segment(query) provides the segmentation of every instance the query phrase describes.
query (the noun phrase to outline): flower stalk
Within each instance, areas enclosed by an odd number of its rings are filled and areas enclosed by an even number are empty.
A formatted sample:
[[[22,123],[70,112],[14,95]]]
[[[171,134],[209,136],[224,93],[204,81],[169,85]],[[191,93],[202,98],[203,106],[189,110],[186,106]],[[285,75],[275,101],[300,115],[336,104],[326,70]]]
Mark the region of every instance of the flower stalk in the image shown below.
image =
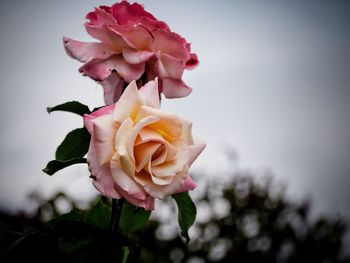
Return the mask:
[[[110,222],[109,229],[112,234],[116,234],[117,233],[119,228],[119,224],[121,213],[122,207],[124,203],[124,199],[123,198],[119,199],[114,199],[113,197],[112,202],[112,206],[111,217]]]

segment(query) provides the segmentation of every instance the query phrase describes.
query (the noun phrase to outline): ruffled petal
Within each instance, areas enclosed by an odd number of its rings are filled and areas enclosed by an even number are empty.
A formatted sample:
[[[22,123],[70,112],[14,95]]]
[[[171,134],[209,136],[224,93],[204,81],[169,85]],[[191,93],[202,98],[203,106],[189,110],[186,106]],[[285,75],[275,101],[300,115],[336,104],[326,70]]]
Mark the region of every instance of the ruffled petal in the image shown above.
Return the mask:
[[[109,105],[114,103],[119,100],[123,90],[124,82],[120,80],[120,79],[117,74],[112,72],[112,74],[108,77],[101,83],[103,87],[104,91],[104,100],[106,105]]]
[[[114,143],[115,135],[118,129],[117,125],[112,118],[112,114],[108,114],[110,115],[106,115],[96,118],[93,122],[93,135],[91,139],[91,143],[94,144],[97,159],[101,165],[107,163],[112,157],[115,151],[114,147]]]
[[[160,101],[158,85],[158,78],[156,78],[156,79],[147,83],[142,87],[139,89],[139,93],[145,104],[147,106],[154,108],[160,108]]]
[[[155,52],[159,51],[162,53],[178,59],[183,61],[187,61],[189,58],[189,53],[186,47],[187,44],[184,38],[173,32],[165,31],[161,30],[157,30],[153,32],[152,31],[153,38],[153,42],[151,48]]]
[[[144,71],[145,64],[129,64],[125,62],[121,55],[114,55],[104,59],[94,59],[88,62],[81,67],[79,71],[97,81],[102,81],[109,77],[114,70],[121,79],[127,82],[131,82],[132,80],[140,78]]]
[[[145,62],[151,58],[154,54],[154,52],[145,50],[128,49],[124,49],[122,53],[123,53],[123,56],[126,62],[132,64],[137,64]]]
[[[149,31],[147,31],[144,27],[140,25],[127,26],[122,26],[115,24],[116,25],[112,25],[108,26],[109,31],[110,30],[117,35],[118,35],[131,47],[136,49],[145,50],[149,50],[150,48],[151,43],[152,39],[152,36]]]
[[[189,155],[188,166],[191,166],[192,164],[199,155],[204,149],[206,147],[206,143],[201,139],[197,137],[195,137],[194,140],[194,144],[189,146],[188,145]]]
[[[113,24],[117,23],[117,21],[113,16],[111,12],[110,7],[106,6],[100,6],[99,8],[95,8],[95,10],[91,12],[86,15],[86,19],[90,20],[89,21],[88,24],[91,25],[96,25],[94,26],[108,24]]]
[[[113,103],[112,105],[106,106],[90,114],[84,114],[84,125],[92,136],[93,133],[93,121],[97,118],[105,115],[112,114],[115,107],[115,106]]]
[[[185,84],[181,79],[175,79],[166,78],[162,79],[162,90],[164,94],[167,98],[179,98],[188,96],[192,91],[192,89]]]
[[[109,164],[101,165],[99,161],[98,160],[98,156],[96,152],[94,141],[94,138],[92,138],[90,143],[89,150],[87,155],[87,159],[90,172],[91,172],[91,177],[94,179],[93,184],[99,192],[100,192],[104,195],[108,196],[112,198],[116,198],[118,199],[122,197],[115,187],[115,183],[110,172],[110,169]]]
[[[122,1],[122,2],[114,4],[111,8],[111,12],[113,16],[117,19],[119,24],[121,25],[130,24],[134,24],[137,22],[140,17],[146,17],[153,20],[157,20],[156,19],[153,15],[146,11],[144,9],[140,4],[136,3],[131,4],[126,1]]]
[[[113,50],[106,46],[102,43],[90,43],[82,42],[71,39],[67,37],[64,37],[63,40],[66,53],[71,57],[71,58],[76,59],[81,62],[86,62],[90,60],[95,58],[104,59],[110,56],[115,53]]]
[[[177,59],[166,54],[162,54],[155,64],[155,69],[158,74],[160,78],[168,78],[181,79],[185,66],[185,64],[182,60],[178,59]]]
[[[142,119],[148,116],[156,116],[159,120],[156,122],[149,125],[147,126],[151,128],[152,128],[160,133],[167,140],[171,139],[178,138],[181,136],[182,128],[182,124],[181,119],[177,116],[173,114],[157,109],[146,106],[141,106],[137,115],[135,122],[137,122]]]
[[[171,184],[167,185],[157,185],[153,183],[145,184],[144,188],[147,193],[153,197],[162,199],[177,192],[184,183],[185,179],[188,175],[188,168],[187,165],[184,169],[175,176]]]
[[[139,194],[131,195],[129,193],[125,191],[117,185],[116,184],[116,188],[122,197],[124,198],[130,203],[138,207],[141,207],[148,211],[153,210],[154,210],[154,198],[147,194],[146,196],[142,198],[138,198]]]
[[[187,60],[186,65],[186,69],[188,70],[192,70],[199,65],[199,61],[197,56],[198,55],[194,53],[190,53],[190,58]]]
[[[146,170],[149,172],[153,174],[158,177],[163,177],[174,176],[181,171],[182,171],[187,164],[189,159],[189,152],[186,146],[179,143],[181,145],[177,145],[177,152],[176,156],[172,161],[168,161],[158,165],[154,166],[151,167],[151,170]]]
[[[131,177],[123,171],[121,161],[120,163],[120,158],[118,154],[115,154],[111,160],[110,165],[111,173],[114,180],[120,187],[130,195],[133,195],[139,199],[143,199],[147,196],[146,195],[143,191],[142,187],[135,182],[132,177]]]
[[[94,38],[99,40],[104,44],[115,51],[113,53],[120,54],[124,48],[130,48],[129,44],[125,42],[125,40],[118,34],[117,34],[111,30],[109,28],[106,24],[98,25],[92,25],[88,23],[85,23],[85,27],[87,32]]]
[[[184,142],[188,145],[192,145],[193,144],[192,129],[192,122],[188,121],[189,120],[182,119],[182,132],[181,137]]]
[[[175,193],[179,193],[188,191],[193,190],[197,187],[197,184],[193,181],[191,176],[189,174],[187,177],[186,175],[185,181],[182,185]]]
[[[150,161],[151,161],[153,155],[158,149],[161,145],[161,143],[157,142],[148,142],[146,143],[140,144],[134,147],[134,153],[136,169],[136,172],[140,172],[145,166]]]
[[[138,19],[138,23],[144,26],[148,31],[152,32],[156,30],[170,31],[170,29],[168,25],[164,22],[163,21],[155,20],[143,16]]]
[[[113,114],[113,119],[117,122],[122,122],[126,119],[130,117],[131,119],[135,119],[140,107],[144,105],[144,101],[140,95],[135,81],[132,81],[127,87],[125,90],[117,103],[117,106]]]

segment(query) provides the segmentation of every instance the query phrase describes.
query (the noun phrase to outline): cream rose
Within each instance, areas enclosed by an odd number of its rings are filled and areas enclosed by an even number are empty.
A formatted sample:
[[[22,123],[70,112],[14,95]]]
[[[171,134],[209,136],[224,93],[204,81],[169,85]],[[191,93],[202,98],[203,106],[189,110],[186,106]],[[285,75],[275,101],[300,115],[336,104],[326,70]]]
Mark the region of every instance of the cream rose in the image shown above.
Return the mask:
[[[189,174],[189,167],[205,147],[205,143],[200,140],[193,138],[191,129],[192,123],[160,109],[160,104],[157,80],[149,82],[139,90],[135,82],[131,82],[122,95],[117,103],[104,107],[97,111],[84,116],[84,123],[91,135],[91,140],[87,158],[94,186],[104,195],[114,198],[124,198],[134,205],[150,210],[154,209],[154,198],[162,198],[183,191],[193,190],[196,186]]]

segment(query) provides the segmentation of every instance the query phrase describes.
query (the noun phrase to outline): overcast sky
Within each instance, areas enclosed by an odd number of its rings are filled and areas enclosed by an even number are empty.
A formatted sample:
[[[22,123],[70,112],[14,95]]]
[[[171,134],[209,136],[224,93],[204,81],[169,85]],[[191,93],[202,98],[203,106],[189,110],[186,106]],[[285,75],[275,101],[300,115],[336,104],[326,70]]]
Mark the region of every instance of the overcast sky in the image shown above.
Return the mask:
[[[186,72],[184,78],[193,89],[193,93],[186,99],[174,100],[163,100],[163,108],[176,113],[194,121],[194,132],[206,140],[209,145],[194,167],[194,171],[204,171],[215,178],[215,172],[229,169],[223,153],[228,145],[236,150],[239,157],[238,167],[259,173],[270,168],[278,181],[286,183],[290,195],[296,199],[311,196],[317,213],[341,214],[349,217],[350,125],[349,111],[350,103],[350,27],[350,5],[345,2],[297,1],[184,1],[144,0],[145,8],[158,18],[167,22],[171,29],[185,37],[199,57],[201,65],[193,71]],[[60,188],[82,199],[96,193],[91,184],[86,167],[78,165],[65,170],[50,178],[40,171],[54,155],[55,148],[69,131],[83,124],[79,117],[65,113],[47,114],[45,108],[70,100],[78,100],[92,107],[103,105],[102,89],[91,80],[78,74],[79,63],[69,58],[63,50],[62,35],[81,40],[91,40],[83,26],[86,14],[99,4],[112,5],[112,1],[43,1],[38,0],[26,1],[13,0],[0,2],[0,88],[1,136],[0,167],[0,205],[13,211],[27,206],[25,199],[27,192],[39,189],[47,196]]]

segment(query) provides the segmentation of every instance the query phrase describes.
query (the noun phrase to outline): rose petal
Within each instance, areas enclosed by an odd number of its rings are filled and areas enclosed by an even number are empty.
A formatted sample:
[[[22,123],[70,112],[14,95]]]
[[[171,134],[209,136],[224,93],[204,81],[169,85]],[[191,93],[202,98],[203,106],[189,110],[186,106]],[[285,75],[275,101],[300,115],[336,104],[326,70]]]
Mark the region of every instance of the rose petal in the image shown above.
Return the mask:
[[[95,149],[95,146],[92,139],[90,143],[89,150],[87,156],[87,158],[89,169],[91,173],[92,178],[94,179],[93,183],[97,190],[103,194],[112,198],[117,198],[117,199],[121,198],[120,194],[119,193],[115,188],[114,186],[115,184],[110,172],[110,169],[109,164],[101,165],[100,164],[98,160],[98,156]]]
[[[93,122],[93,133],[91,139],[91,143],[94,145],[99,163],[102,165],[108,162],[112,157],[115,151],[113,146],[116,132],[118,128],[116,123],[112,120],[112,114],[108,114],[110,115],[106,115],[96,118]]]
[[[206,143],[201,139],[197,137],[195,137],[194,140],[194,144],[189,146],[188,147],[189,153],[189,157],[188,166],[191,166],[194,161],[204,149],[206,147]]]
[[[160,78],[168,78],[181,79],[185,66],[184,62],[183,61],[170,56],[166,54],[161,54],[155,65],[156,71],[158,74]]]
[[[64,36],[63,40],[66,53],[71,57],[71,58],[76,59],[81,62],[86,62],[92,59],[97,58],[104,59],[110,56],[115,53],[113,50],[101,43],[87,43],[78,41],[65,37]]]
[[[100,8],[95,8],[95,10],[94,11],[87,14],[85,18],[89,20],[89,25],[98,25],[111,24],[115,24],[118,22],[117,21],[113,16],[111,12],[109,7],[105,6],[100,6]]]
[[[102,116],[109,114],[112,114],[115,107],[115,105],[113,104],[108,106],[107,106],[100,109],[90,114],[84,114],[84,126],[86,127],[90,134],[93,134],[93,120],[94,120],[99,117]]]
[[[191,190],[194,190],[197,186],[197,184],[193,181],[191,176],[189,174],[187,177],[186,175],[185,181],[182,185],[175,193],[179,193],[184,192]]]
[[[163,199],[163,198],[172,194],[179,190],[182,185],[184,184],[186,176],[188,176],[188,168],[187,165],[184,169],[175,176],[171,184],[162,186],[151,183],[145,185],[144,188],[147,193],[153,197]]]
[[[148,116],[155,116],[160,120],[156,122],[149,125],[148,127],[155,129],[158,132],[167,140],[172,138],[178,138],[181,136],[182,128],[182,124],[181,119],[177,116],[164,111],[146,106],[141,106],[135,120],[135,122],[137,122],[142,119]]]
[[[133,24],[141,17],[148,17],[149,19],[156,20],[156,19],[153,15],[146,11],[144,9],[140,4],[136,3],[131,4],[126,1],[122,1],[122,2],[114,4],[111,8],[111,12],[113,16],[117,19],[119,24],[121,25],[128,24]]]
[[[121,122],[130,117],[131,119],[135,119],[140,107],[144,105],[144,101],[140,95],[135,81],[132,81],[127,87],[125,90],[117,103],[117,107],[118,109],[114,111],[113,115],[113,119],[117,122]]]
[[[120,187],[130,195],[136,195],[137,193],[138,199],[143,199],[147,196],[146,195],[143,191],[142,187],[135,182],[132,178],[123,171],[119,156],[118,154],[114,154],[113,158],[111,159],[110,166],[111,173],[114,180]]]
[[[131,177],[134,175],[135,171],[135,164],[134,156],[128,153],[128,149],[129,145],[127,145],[128,140],[131,133],[132,133],[132,129],[134,125],[133,121],[129,118],[124,121],[121,124],[116,134],[115,139],[115,150],[117,151],[118,157],[118,162],[120,162],[121,169],[128,175]]]
[[[102,84],[104,91],[104,100],[106,105],[109,105],[114,103],[119,100],[123,90],[124,82],[120,80],[120,79],[117,74],[112,72],[112,74],[103,81]]]
[[[192,145],[193,144],[192,129],[192,122],[188,121],[189,120],[182,119],[182,132],[181,137],[188,145]]]
[[[188,95],[192,92],[192,89],[185,84],[181,79],[175,79],[165,78],[163,79],[162,80],[162,90],[164,94],[167,98],[179,98],[184,97]]]
[[[187,60],[186,65],[186,69],[188,70],[192,70],[199,65],[199,61],[197,56],[198,55],[194,53],[190,53],[190,58]]]
[[[118,161],[119,161],[122,169],[125,173],[131,177],[133,177],[135,173],[135,161],[133,147],[135,143],[136,138],[143,127],[159,120],[154,116],[150,116],[143,119],[136,123],[133,128],[133,121],[129,118],[123,122],[118,130],[116,137],[115,147],[119,157]]]
[[[150,48],[151,42],[153,38],[149,31],[146,30],[142,25],[126,26],[121,26],[116,24],[114,25],[107,26],[109,30],[118,35],[127,43],[129,47],[136,49],[145,50],[149,50]]]
[[[156,51],[154,52],[161,51],[161,53],[165,54],[183,61],[187,61],[189,58],[189,53],[186,47],[186,42],[184,38],[173,32],[165,31],[161,30],[157,30],[153,32],[152,31],[153,38],[153,42],[151,48],[151,50]]]
[[[153,142],[158,142],[162,144],[164,148],[164,151],[155,159],[152,162],[153,165],[158,165],[166,161],[169,161],[174,159],[177,153],[177,151],[175,147],[170,143],[164,139],[162,135],[153,129],[148,127],[144,127],[139,133],[138,136],[138,140],[136,140],[134,145],[136,146],[142,143]]]
[[[132,64],[137,64],[145,62],[151,58],[154,54],[154,52],[145,50],[124,49],[122,53],[123,53],[123,56],[126,62]]]
[[[138,24],[140,24],[145,27],[148,31],[152,32],[156,30],[170,31],[169,27],[165,22],[157,20],[149,19],[151,18],[145,17],[143,16],[138,19]]]
[[[136,168],[136,172],[140,172],[151,159],[153,155],[161,145],[161,143],[153,142],[146,142],[148,143],[143,143],[138,145],[134,147],[134,152]]]
[[[125,42],[125,40],[118,34],[117,34],[110,29],[109,29],[107,25],[103,24],[104,25],[92,25],[88,23],[85,23],[85,27],[87,32],[94,38],[99,40],[104,44],[110,48],[113,49],[115,54],[120,54],[124,48],[130,48],[129,44]]]
[[[123,198],[124,198],[130,203],[138,207],[142,207],[146,210],[154,210],[154,198],[147,194],[145,197],[141,198],[136,198],[135,195],[132,195],[125,191],[117,185],[115,187],[119,192]],[[139,195],[137,194],[136,194],[137,197]]]
[[[131,82],[132,80],[140,78],[144,71],[145,64],[129,64],[125,62],[121,55],[114,55],[104,59],[94,59],[90,61],[85,64],[79,69],[83,74],[88,76],[97,81],[102,81],[109,77],[113,71],[116,71],[119,77],[127,82]]]
[[[184,169],[184,166],[188,166],[187,165],[189,158],[189,152],[187,146],[186,146],[180,142],[178,142],[177,149],[177,153],[175,158],[171,161],[165,162],[161,164],[155,166],[151,166],[152,170],[147,170],[147,172],[149,172],[153,174],[158,177],[162,177],[173,176],[175,175]]]
[[[158,78],[156,78],[156,79],[145,84],[144,86],[139,89],[139,93],[141,97],[145,103],[145,105],[154,108],[160,108],[160,101],[158,85]]]

